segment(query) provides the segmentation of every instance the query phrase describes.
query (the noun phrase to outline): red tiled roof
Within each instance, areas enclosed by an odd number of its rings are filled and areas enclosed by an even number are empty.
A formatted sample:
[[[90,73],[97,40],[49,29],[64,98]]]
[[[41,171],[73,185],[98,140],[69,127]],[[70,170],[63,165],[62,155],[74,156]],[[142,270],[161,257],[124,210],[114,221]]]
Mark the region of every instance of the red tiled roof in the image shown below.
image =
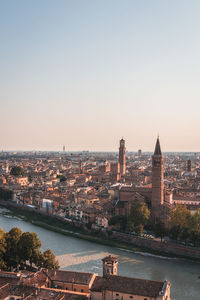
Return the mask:
[[[132,278],[113,275],[108,275],[110,276],[103,277],[99,277],[99,276],[95,278],[91,291],[96,291],[100,292],[103,290],[107,289],[107,290],[119,292],[128,294],[144,296],[153,298],[157,297],[162,290],[164,283],[165,282],[154,281],[142,279],[138,279]]]
[[[93,273],[88,273],[69,271],[65,271],[55,270],[57,271],[52,270],[48,270],[48,274],[52,281],[58,281],[62,282],[75,283],[79,284],[88,285],[90,282],[93,276]]]

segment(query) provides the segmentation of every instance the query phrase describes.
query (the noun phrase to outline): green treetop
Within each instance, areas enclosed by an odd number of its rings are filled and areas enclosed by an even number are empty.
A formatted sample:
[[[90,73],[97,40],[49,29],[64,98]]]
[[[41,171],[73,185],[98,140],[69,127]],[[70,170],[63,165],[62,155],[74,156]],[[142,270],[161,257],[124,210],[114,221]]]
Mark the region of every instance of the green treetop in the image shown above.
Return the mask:
[[[15,167],[12,167],[10,174],[16,176],[24,175],[24,171],[22,167],[18,166],[13,166]]]
[[[150,215],[150,212],[145,203],[142,203],[138,202],[134,204],[133,205],[131,209],[130,214],[128,218],[128,226],[130,230],[134,231],[138,234],[141,234],[143,231],[144,227],[147,223],[149,219]]]

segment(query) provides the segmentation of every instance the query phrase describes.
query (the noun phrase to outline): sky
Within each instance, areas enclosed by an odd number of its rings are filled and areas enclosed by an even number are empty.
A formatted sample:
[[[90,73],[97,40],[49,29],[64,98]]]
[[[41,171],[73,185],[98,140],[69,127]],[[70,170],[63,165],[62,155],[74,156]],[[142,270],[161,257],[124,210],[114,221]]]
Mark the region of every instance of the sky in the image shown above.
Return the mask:
[[[128,151],[153,151],[158,133],[163,151],[200,151],[200,20],[199,16],[200,0],[97,0],[0,0],[0,129],[0,150],[61,150],[64,144],[67,151],[87,150],[96,151],[117,151],[120,138],[124,137]]]

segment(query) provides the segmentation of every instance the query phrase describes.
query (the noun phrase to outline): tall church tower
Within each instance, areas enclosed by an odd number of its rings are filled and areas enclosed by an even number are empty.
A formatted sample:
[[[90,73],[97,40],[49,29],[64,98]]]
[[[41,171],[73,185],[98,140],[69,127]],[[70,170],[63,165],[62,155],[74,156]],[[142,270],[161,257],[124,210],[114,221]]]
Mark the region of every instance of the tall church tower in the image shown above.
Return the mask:
[[[79,157],[78,166],[79,174],[82,174],[82,163],[81,158],[79,153]]]
[[[155,213],[160,211],[160,207],[164,202],[164,182],[163,184],[164,178],[164,167],[163,165],[164,159],[162,155],[159,138],[158,136],[157,140],[154,154],[152,157],[152,204],[151,202],[152,208],[152,212]]]
[[[126,155],[125,140],[122,138],[120,141],[119,153],[119,157],[120,171],[121,176],[125,174],[126,170]]]

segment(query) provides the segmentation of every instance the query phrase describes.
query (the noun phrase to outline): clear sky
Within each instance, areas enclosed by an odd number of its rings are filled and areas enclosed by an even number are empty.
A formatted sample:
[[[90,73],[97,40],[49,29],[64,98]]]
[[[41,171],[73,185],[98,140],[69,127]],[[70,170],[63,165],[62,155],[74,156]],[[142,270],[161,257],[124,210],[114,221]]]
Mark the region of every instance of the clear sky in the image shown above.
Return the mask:
[[[119,140],[123,135],[128,150],[153,150],[159,132],[162,151],[200,151],[200,0],[194,0],[69,0],[0,0],[0,102],[1,106],[0,129],[0,149],[9,150],[61,150],[64,143],[67,150],[118,150]]]

